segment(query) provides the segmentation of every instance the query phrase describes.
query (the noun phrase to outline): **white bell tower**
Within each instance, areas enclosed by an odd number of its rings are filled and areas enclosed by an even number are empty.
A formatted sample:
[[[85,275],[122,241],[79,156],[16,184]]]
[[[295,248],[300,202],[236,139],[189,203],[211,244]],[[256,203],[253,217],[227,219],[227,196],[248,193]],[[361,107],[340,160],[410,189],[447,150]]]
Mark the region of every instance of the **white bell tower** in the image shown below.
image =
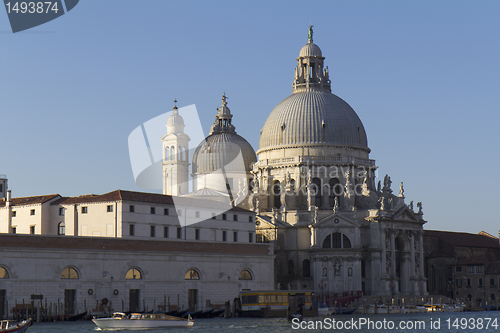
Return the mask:
[[[162,164],[163,168],[163,194],[176,196],[188,193],[189,189],[188,177],[189,173],[189,148],[188,144],[190,140],[189,136],[184,133],[184,120],[179,114],[177,106],[175,104],[172,115],[168,118],[167,125],[167,134],[162,137],[163,160]],[[174,103],[178,103],[175,99]]]
[[[7,195],[7,176],[2,174],[0,174],[0,199],[2,199],[6,197]]]

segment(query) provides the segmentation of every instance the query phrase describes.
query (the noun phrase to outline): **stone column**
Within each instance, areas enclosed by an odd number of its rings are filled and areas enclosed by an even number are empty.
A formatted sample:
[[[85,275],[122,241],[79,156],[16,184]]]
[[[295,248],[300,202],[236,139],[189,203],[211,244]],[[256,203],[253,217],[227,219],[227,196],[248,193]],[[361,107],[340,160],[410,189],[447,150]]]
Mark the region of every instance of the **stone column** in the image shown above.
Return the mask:
[[[386,265],[386,230],[388,229],[381,229],[381,234],[380,232],[381,238],[381,246],[382,250],[381,259],[381,269],[380,273],[381,277],[387,276]]]
[[[396,261],[395,250],[395,234],[392,229],[391,232],[391,262],[390,273],[391,277],[395,278],[396,276],[396,264],[395,259]]]
[[[385,272],[386,267],[385,266],[385,253],[382,259],[379,252],[372,252],[370,258],[371,274],[370,278],[371,286],[371,295],[378,294],[383,294],[383,281],[381,281],[381,271]],[[381,268],[381,260],[383,264]]]
[[[424,272],[424,263],[423,242],[423,233],[424,232],[420,231],[419,236],[419,249],[420,259],[419,268],[420,294],[425,295],[423,294],[427,295],[426,284]]]
[[[410,292],[411,292],[413,296],[418,288],[418,287],[415,282],[416,278],[417,278],[416,274],[415,259],[415,242],[414,231],[412,231],[410,235]]]

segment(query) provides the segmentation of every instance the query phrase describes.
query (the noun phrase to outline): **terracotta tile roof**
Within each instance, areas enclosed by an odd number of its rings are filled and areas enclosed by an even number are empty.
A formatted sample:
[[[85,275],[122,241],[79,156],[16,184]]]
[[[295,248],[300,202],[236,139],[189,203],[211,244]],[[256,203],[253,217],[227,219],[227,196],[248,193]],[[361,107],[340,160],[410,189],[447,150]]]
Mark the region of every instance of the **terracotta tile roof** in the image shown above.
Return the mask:
[[[497,262],[492,262],[486,272],[487,275],[500,275],[500,261],[495,261]]]
[[[426,254],[426,258],[452,258],[455,256],[448,254],[446,254],[440,251],[434,250],[432,250]]]
[[[474,234],[462,232],[439,231],[435,230],[424,230],[424,236],[436,237],[439,238],[445,242],[455,246],[472,247],[483,247],[500,249],[499,240],[493,237],[480,234]]]
[[[459,260],[452,264],[455,265],[463,265],[482,264],[488,264],[489,262],[488,258],[484,257],[473,257],[469,258],[464,258]]]
[[[158,204],[174,205],[174,199],[170,195],[166,195],[155,193],[138,192],[123,190],[116,190],[105,194],[99,195],[92,194],[75,197],[64,197],[51,203],[54,205],[59,205],[63,204],[67,205],[72,204],[76,204],[100,202],[120,201],[139,202]],[[197,207],[218,208],[219,203],[213,201],[186,197],[176,197],[175,203],[185,205]],[[230,210],[233,211],[252,212],[245,209],[235,207]]]
[[[20,248],[74,250],[91,250],[124,251],[133,252],[138,251],[159,252],[211,253],[222,254],[220,253],[247,255],[272,255],[270,252],[270,244],[248,243],[203,242],[163,240],[138,240],[104,237],[60,236],[22,235],[0,234],[0,248]]]
[[[34,196],[26,197],[22,197],[12,198],[11,203],[12,206],[18,206],[35,204],[39,204],[44,203],[53,199],[61,196],[58,194],[51,194],[47,195]],[[4,207],[6,204],[6,198],[2,198],[4,199],[0,199],[0,207]]]

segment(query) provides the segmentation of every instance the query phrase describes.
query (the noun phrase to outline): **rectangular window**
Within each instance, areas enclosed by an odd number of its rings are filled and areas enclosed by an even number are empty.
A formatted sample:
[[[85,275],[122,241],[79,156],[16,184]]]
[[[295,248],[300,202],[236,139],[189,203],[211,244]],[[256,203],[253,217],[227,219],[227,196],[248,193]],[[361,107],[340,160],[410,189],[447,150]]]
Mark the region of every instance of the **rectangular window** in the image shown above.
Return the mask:
[[[476,265],[476,273],[481,274],[485,273],[484,272],[484,265]]]
[[[107,205],[107,212],[113,212],[113,206],[111,205]]]
[[[233,221],[238,221],[238,215],[234,214],[233,217]]]
[[[168,238],[169,236],[169,228],[170,227],[166,226],[164,228],[164,238]]]
[[[252,243],[253,241],[253,233],[249,233],[249,243]]]
[[[135,206],[134,205],[130,205],[129,208],[129,212],[134,213],[135,211]]]
[[[480,278],[478,280],[478,287],[483,287],[483,280],[484,279]]]
[[[166,208],[164,210],[164,215],[169,215],[169,210],[170,209]]]
[[[16,227],[12,227],[12,233],[15,234],[17,233],[17,231]]]
[[[155,207],[151,207],[150,209],[150,213],[153,214],[157,213],[156,212]]]
[[[238,240],[238,234],[235,230],[233,233],[233,242],[237,242]]]
[[[492,301],[495,301],[496,297],[497,296],[493,293],[489,295],[491,296],[490,297]]]
[[[227,241],[227,231],[222,231],[222,239],[223,241]]]
[[[456,271],[457,273],[461,273],[462,271],[462,266],[456,266]]]
[[[30,234],[35,234],[35,226],[30,226]]]
[[[461,288],[462,286],[462,279],[456,279],[456,284],[457,288]]]
[[[471,285],[471,280],[469,277],[467,280],[467,287],[470,287]]]
[[[3,192],[3,184],[0,184],[0,192]]]
[[[198,218],[200,217],[200,212],[198,211],[195,212],[195,217]]]
[[[16,217],[16,213],[17,215],[16,211],[12,211],[12,217]]]
[[[155,237],[155,226],[150,226],[150,235],[151,237]]]
[[[30,211],[30,215],[33,216],[35,215],[35,209],[31,209]]]
[[[59,216],[64,216],[64,208],[60,207],[59,210]]]
[[[182,238],[182,230],[179,226],[177,229],[177,238],[180,239]]]
[[[494,278],[490,278],[490,286],[493,286],[491,287],[495,286],[495,279]]]
[[[129,227],[129,234],[130,236],[134,236],[135,234],[135,226],[134,224],[130,224]]]
[[[84,206],[85,207],[81,207],[81,213],[83,214],[87,214],[88,212],[88,207]]]
[[[222,214],[222,218],[223,220],[227,220],[227,214],[223,213],[225,214]]]
[[[467,294],[467,297],[469,301],[472,301],[472,294]]]
[[[251,216],[250,215],[248,221],[252,223],[253,221],[253,217]]]
[[[200,229],[195,229],[195,239],[198,240],[200,239]]]

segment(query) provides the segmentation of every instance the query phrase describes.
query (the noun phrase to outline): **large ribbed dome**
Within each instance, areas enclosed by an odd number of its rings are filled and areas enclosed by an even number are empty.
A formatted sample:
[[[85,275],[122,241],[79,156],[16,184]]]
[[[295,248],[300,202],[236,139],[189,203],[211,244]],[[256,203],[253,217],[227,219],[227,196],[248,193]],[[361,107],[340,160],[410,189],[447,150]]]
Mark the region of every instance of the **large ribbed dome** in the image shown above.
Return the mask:
[[[275,107],[267,119],[262,129],[259,144],[259,150],[289,146],[334,145],[351,146],[368,150],[366,133],[361,121],[353,109],[343,100],[337,96],[327,91],[311,91],[307,92],[297,92],[286,98]]]
[[[251,165],[256,162],[256,155],[251,145],[243,138],[237,134],[231,133],[218,133],[210,135],[202,141],[195,151],[193,157],[192,168],[193,174],[202,174],[215,172],[223,167],[225,172],[247,172],[251,170]],[[241,151],[242,160],[236,160]],[[244,165],[244,170],[241,166]]]

